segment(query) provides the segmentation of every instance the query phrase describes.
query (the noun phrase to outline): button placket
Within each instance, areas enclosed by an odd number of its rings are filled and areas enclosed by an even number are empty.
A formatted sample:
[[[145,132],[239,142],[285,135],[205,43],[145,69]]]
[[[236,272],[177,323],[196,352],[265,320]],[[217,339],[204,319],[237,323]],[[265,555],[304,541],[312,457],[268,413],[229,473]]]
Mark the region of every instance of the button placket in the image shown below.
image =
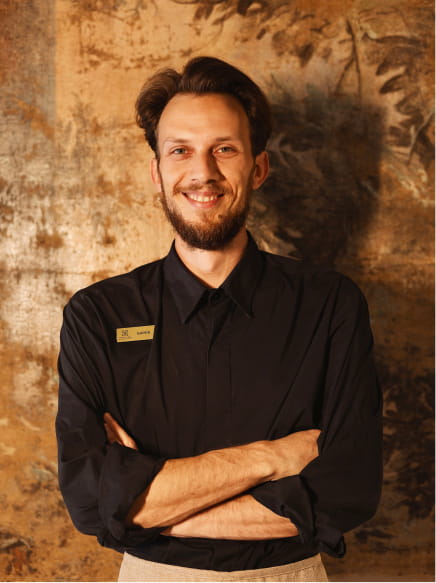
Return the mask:
[[[210,294],[208,307],[211,320],[207,359],[207,401],[206,412],[208,443],[208,448],[218,448],[231,445],[231,428],[232,394],[230,366],[230,356],[229,339],[232,304],[229,298],[226,298],[221,289]]]

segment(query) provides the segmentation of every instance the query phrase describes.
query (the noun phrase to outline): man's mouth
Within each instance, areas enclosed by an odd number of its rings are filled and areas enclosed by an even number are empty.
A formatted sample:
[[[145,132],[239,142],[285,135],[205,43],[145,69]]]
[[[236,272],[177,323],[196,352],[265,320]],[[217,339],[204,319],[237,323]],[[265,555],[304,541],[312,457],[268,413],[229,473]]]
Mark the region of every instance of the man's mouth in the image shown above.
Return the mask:
[[[183,194],[188,198],[196,202],[205,203],[214,201],[223,196],[223,193],[208,193],[202,192],[204,193],[196,192],[188,192],[183,192]]]

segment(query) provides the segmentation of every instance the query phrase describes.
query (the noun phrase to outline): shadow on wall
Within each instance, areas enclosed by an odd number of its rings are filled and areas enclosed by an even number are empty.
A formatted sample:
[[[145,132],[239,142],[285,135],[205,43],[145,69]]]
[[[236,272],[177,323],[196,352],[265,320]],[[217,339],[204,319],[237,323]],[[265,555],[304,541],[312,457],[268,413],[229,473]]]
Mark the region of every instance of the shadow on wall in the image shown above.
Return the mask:
[[[298,101],[285,91],[273,96],[274,131],[268,147],[271,165],[271,174],[261,191],[254,195],[249,226],[262,246],[280,253],[327,265],[333,266],[339,255],[356,244],[364,234],[377,206],[379,183],[379,166],[382,138],[382,113],[372,107],[359,105],[352,96],[327,97],[314,87],[304,101]]]
[[[434,423],[434,375],[430,368],[434,315],[430,282],[415,277],[419,270],[414,263],[413,246],[408,252],[409,259],[391,275],[389,261],[378,271],[370,273],[361,268],[358,252],[378,209],[382,147],[386,142],[386,130],[381,109],[359,103],[357,97],[340,95],[329,97],[313,87],[304,101],[297,101],[289,91],[272,92],[275,127],[268,149],[273,171],[261,191],[255,192],[248,226],[263,249],[331,267],[348,264],[364,285],[375,327],[377,367],[385,399],[385,476],[383,504],[375,518],[352,533],[358,543],[368,543],[368,550],[379,555],[401,546],[397,541],[400,537],[399,516],[404,517],[412,530],[420,519],[426,526],[417,527],[415,543],[406,549],[409,554],[416,548],[428,549],[434,499]],[[433,150],[424,133],[415,146],[423,167],[427,169]],[[401,221],[408,211],[413,216],[413,205],[406,211],[405,203],[391,210]],[[407,293],[401,279],[415,278]],[[426,574],[431,556],[431,550],[422,569]],[[420,237],[420,225],[416,223],[416,237]]]

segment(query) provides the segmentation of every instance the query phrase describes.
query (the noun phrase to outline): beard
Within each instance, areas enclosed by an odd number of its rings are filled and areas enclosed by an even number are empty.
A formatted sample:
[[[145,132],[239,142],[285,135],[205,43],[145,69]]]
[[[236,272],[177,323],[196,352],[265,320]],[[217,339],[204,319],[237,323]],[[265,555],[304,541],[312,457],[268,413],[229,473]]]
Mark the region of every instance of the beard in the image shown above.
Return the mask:
[[[251,195],[251,189],[249,189],[243,206],[233,210],[228,210],[225,215],[220,215],[219,221],[212,221],[205,210],[202,222],[187,221],[177,209],[169,206],[167,195],[163,191],[160,198],[166,216],[172,226],[185,243],[191,247],[209,251],[215,251],[224,249],[235,237],[244,226],[249,212]]]

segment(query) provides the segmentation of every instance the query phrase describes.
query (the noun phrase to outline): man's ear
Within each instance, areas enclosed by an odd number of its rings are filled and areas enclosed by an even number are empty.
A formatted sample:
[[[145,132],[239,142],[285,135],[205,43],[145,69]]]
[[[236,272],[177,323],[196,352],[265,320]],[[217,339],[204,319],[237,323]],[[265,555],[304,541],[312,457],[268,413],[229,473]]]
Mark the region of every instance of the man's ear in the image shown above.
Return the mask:
[[[265,150],[255,157],[255,165],[253,177],[253,188],[254,190],[258,188],[263,184],[267,177],[269,173],[269,156]]]
[[[160,174],[158,165],[158,161],[156,157],[152,157],[150,167],[151,176],[153,183],[157,186],[158,186],[160,192],[162,192],[162,187]]]

